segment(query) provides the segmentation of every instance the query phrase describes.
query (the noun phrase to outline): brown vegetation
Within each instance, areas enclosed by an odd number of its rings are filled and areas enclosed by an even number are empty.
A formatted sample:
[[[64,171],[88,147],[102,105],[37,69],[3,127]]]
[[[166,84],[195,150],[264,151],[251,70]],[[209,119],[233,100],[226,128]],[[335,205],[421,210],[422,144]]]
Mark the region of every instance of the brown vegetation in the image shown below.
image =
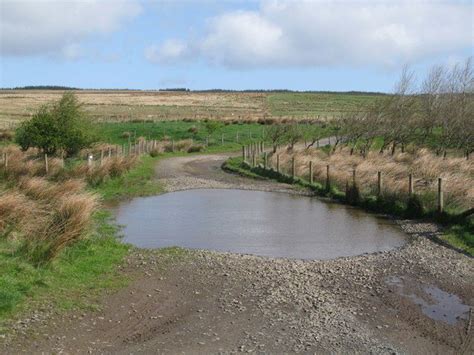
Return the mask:
[[[70,167],[65,167],[62,159],[56,158],[48,160],[49,171],[46,175],[44,156],[38,156],[38,151],[33,149],[23,152],[13,145],[0,149],[2,157],[6,153],[8,158],[7,162],[2,161],[0,167],[0,237],[15,240],[20,244],[19,250],[23,251],[30,260],[36,264],[47,262],[55,257],[61,250],[84,236],[92,222],[92,216],[97,206],[98,200],[97,196],[86,191],[87,184],[92,185],[98,184],[108,178],[120,175],[131,168],[136,161],[135,157],[112,156],[90,165],[85,162],[76,162]]]
[[[415,152],[396,153],[393,155],[389,152],[382,153],[370,151],[365,159],[362,155],[351,154],[350,149],[346,147],[329,154],[320,149],[304,149],[290,151],[284,148],[276,152],[280,155],[280,164],[285,171],[291,172],[291,159],[295,156],[297,176],[308,178],[309,170],[309,161],[313,162],[314,177],[316,181],[324,182],[326,178],[326,166],[330,164],[330,172],[331,182],[343,189],[348,181],[352,185],[353,171],[356,170],[356,182],[360,190],[367,193],[375,193],[377,186],[377,171],[382,172],[383,179],[384,193],[388,195],[408,196],[408,175],[413,173],[415,192],[426,195],[432,204],[435,204],[435,195],[438,177],[443,178],[447,205],[465,209],[474,206],[474,161],[461,158],[445,158],[437,156],[426,149],[421,149]],[[276,167],[276,153],[269,158],[272,163]]]

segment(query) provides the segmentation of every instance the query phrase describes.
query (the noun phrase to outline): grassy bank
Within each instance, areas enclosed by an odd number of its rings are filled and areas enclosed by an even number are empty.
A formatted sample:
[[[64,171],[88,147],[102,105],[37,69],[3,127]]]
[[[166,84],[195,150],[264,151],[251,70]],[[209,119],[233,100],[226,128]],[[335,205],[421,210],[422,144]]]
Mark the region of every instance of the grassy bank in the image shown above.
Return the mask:
[[[224,169],[241,174],[248,177],[260,179],[264,178],[286,183],[294,184],[302,188],[307,188],[313,191],[317,195],[332,198],[341,202],[355,205],[373,212],[385,213],[404,218],[429,218],[445,225],[446,229],[445,234],[436,241],[441,243],[445,243],[452,247],[469,255],[474,257],[474,224],[472,219],[459,219],[456,214],[444,213],[440,215],[430,213],[425,214],[413,208],[412,204],[402,199],[398,199],[394,196],[382,198],[372,195],[360,195],[359,191],[355,191],[351,187],[346,191],[341,191],[337,186],[333,185],[328,187],[321,183],[317,182],[311,183],[303,178],[290,176],[283,173],[279,173],[271,169],[265,169],[260,166],[252,167],[243,162],[242,158],[231,158],[223,165]]]
[[[65,250],[51,264],[35,267],[22,254],[17,251],[14,244],[5,240],[0,240],[0,333],[8,330],[1,327],[8,320],[26,312],[41,308],[49,308],[57,310],[68,309],[75,307],[93,307],[93,296],[105,288],[114,288],[125,284],[126,280],[117,273],[116,266],[121,263],[130,247],[117,241],[117,230],[110,222],[108,213],[101,211],[94,214],[94,228],[86,237]]]

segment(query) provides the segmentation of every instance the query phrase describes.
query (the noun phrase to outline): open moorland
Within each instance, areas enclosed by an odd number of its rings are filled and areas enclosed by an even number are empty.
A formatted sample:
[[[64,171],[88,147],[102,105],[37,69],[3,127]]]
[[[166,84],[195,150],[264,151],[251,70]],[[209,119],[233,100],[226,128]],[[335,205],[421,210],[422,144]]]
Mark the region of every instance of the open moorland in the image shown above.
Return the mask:
[[[95,119],[99,121],[160,120],[191,119],[202,119],[241,120],[254,121],[265,118],[284,118],[289,119],[318,118],[323,119],[333,117],[341,113],[351,111],[358,105],[371,102],[378,96],[374,94],[316,93],[298,93],[286,92],[264,93],[228,92],[168,92],[146,91],[80,90],[75,93],[87,112]],[[64,92],[60,90],[1,90],[0,95],[0,127],[6,128],[30,117],[43,104],[59,99]]]

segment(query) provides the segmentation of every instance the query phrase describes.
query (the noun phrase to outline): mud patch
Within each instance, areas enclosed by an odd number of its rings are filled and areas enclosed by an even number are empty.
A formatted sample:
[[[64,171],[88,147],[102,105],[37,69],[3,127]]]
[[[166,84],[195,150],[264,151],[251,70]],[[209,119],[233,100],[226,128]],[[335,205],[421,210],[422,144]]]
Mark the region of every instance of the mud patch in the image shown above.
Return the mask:
[[[401,277],[391,276],[386,279],[386,284],[395,287],[397,293],[410,299],[415,304],[420,306],[424,315],[436,321],[440,321],[451,325],[455,325],[461,320],[467,320],[469,315],[470,307],[464,304],[460,298],[457,295],[446,292],[435,286],[420,284],[416,293],[406,292],[406,285],[407,281]]]

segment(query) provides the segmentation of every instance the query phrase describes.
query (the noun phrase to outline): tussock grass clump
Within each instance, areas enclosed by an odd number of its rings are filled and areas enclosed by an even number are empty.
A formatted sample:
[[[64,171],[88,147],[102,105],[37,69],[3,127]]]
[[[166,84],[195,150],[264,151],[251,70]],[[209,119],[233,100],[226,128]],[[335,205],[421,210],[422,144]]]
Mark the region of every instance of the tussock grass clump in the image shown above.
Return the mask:
[[[71,162],[71,166],[65,166],[62,159],[51,157],[48,161],[48,175],[46,173],[44,156],[38,154],[38,150],[29,150],[24,152],[13,146],[2,147],[0,153],[7,153],[8,157],[6,168],[3,160],[0,165],[0,238],[14,239],[17,252],[36,265],[48,262],[57,256],[63,249],[84,237],[87,233],[92,222],[92,217],[97,207],[97,196],[86,191],[87,186],[96,186],[108,179],[119,176],[130,170],[135,164],[138,158],[134,156],[129,157],[117,156],[106,157],[101,161],[95,161],[90,165],[85,161],[78,160]]]
[[[69,180],[64,182],[54,183],[38,177],[24,177],[14,189],[3,192],[0,196],[0,234],[5,238],[15,238],[21,246],[19,252],[23,254],[36,265],[47,262],[54,258],[62,249],[83,237],[91,223],[93,213],[97,206],[97,196],[84,191],[85,184],[77,180]]]

